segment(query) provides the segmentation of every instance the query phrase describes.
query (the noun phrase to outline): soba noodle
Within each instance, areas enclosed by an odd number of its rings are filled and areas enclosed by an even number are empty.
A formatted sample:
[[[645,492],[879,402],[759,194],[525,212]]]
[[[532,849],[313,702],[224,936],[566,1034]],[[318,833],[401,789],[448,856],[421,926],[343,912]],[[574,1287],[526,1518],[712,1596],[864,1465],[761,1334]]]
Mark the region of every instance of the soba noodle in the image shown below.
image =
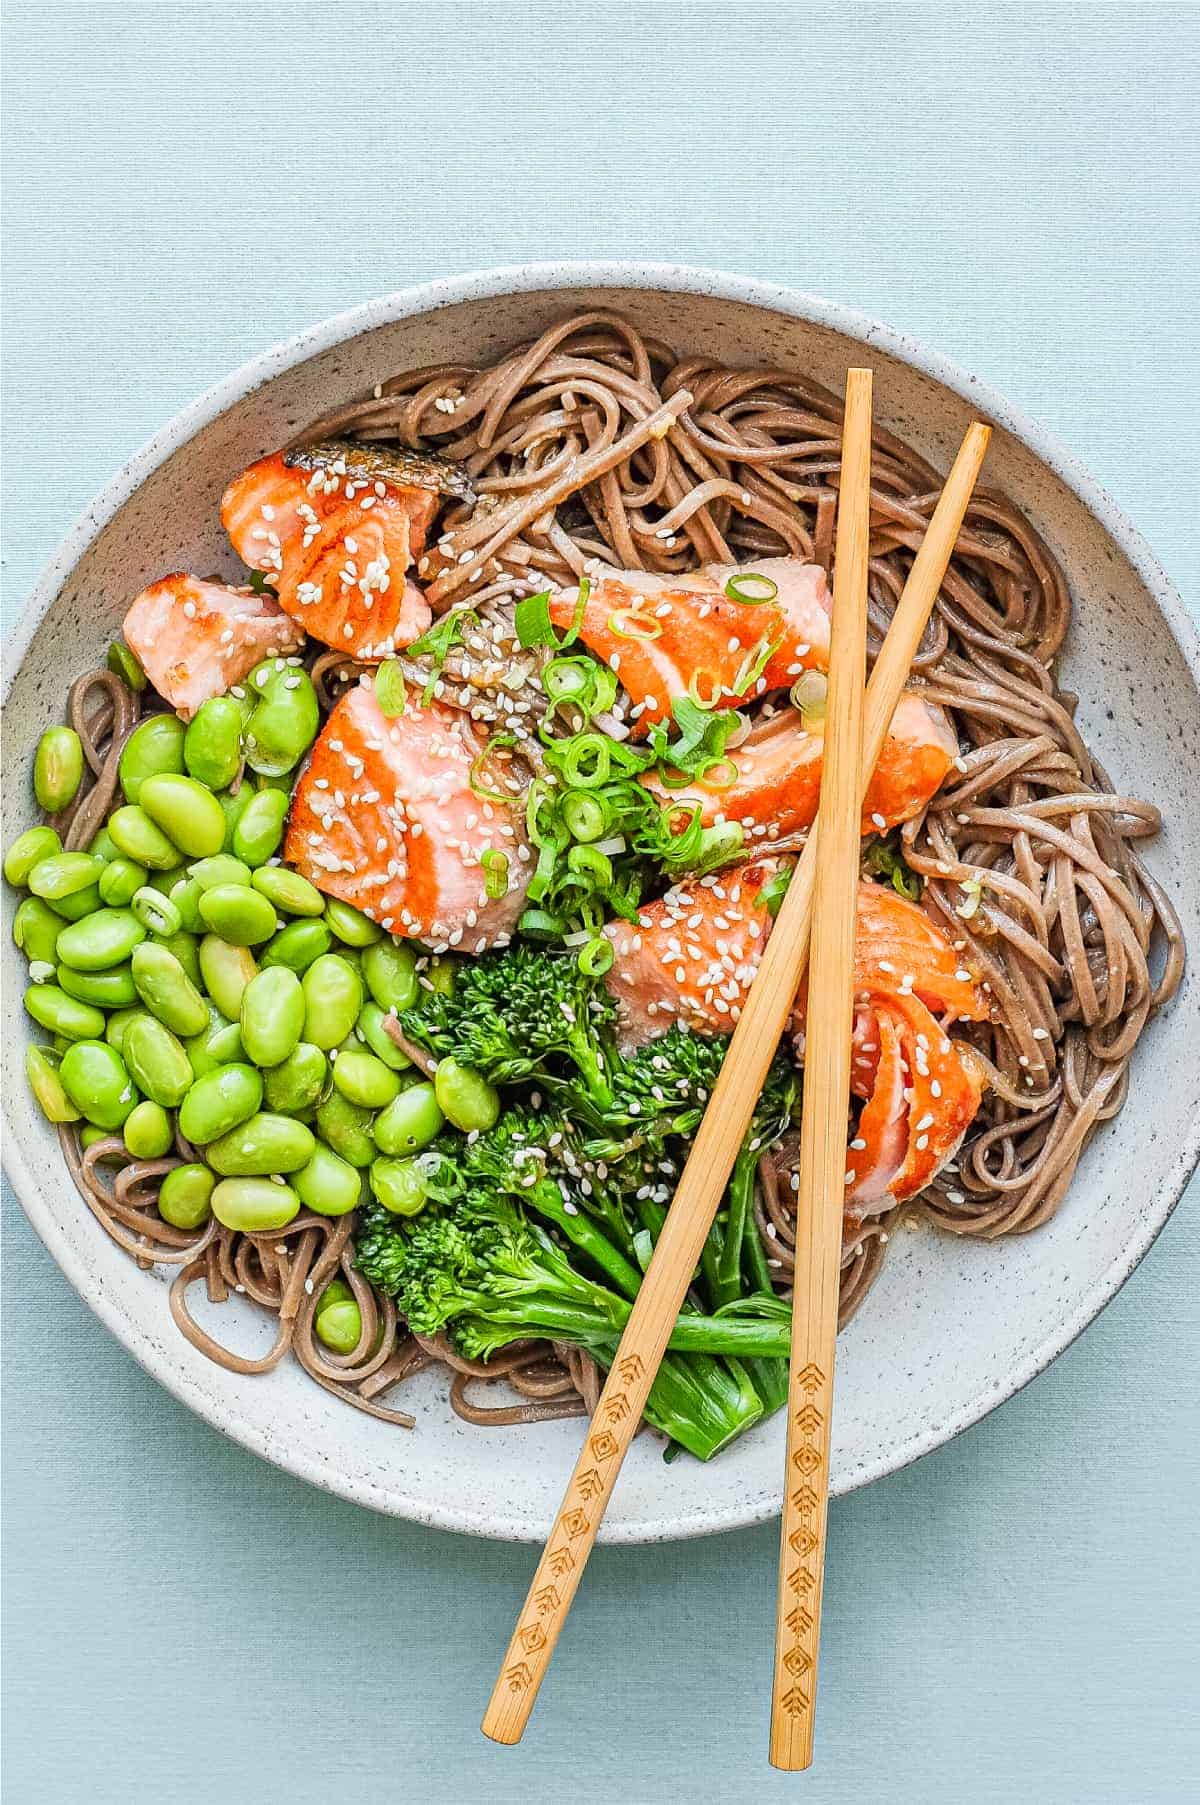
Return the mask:
[[[924,880],[923,903],[991,995],[992,1019],[960,1026],[985,1064],[990,1087],[958,1159],[911,1205],[863,1220],[845,1238],[841,1319],[846,1322],[870,1291],[899,1216],[919,1216],[952,1233],[992,1238],[1040,1227],[1061,1204],[1089,1135],[1123,1106],[1135,1044],[1149,1016],[1175,993],[1185,954],[1175,910],[1139,859],[1136,843],[1158,831],[1158,810],[1116,790],[1074,727],[1075,698],[1058,689],[1053,669],[1070,621],[1070,596],[1051,551],[1004,498],[981,491],[973,500],[912,676],[953,717],[963,751],[948,782],[902,834],[906,862]],[[406,372],[307,428],[302,444],[340,433],[439,452],[467,470],[475,499],[452,502],[417,573],[436,612],[465,604],[464,631],[442,666],[438,694],[518,734],[521,753],[538,764],[536,689],[504,681],[544,655],[520,650],[511,621],[514,602],[551,584],[574,584],[594,560],[664,573],[788,553],[830,566],[839,471],[840,402],[806,377],[774,368],[735,369],[676,354],[614,313],[595,311],[564,320],[490,368],[446,365]],[[170,1305],[179,1330],[204,1353],[237,1373],[269,1371],[290,1351],[317,1383],[369,1414],[410,1426],[413,1419],[377,1400],[433,1362],[450,1370],[452,1408],[470,1423],[527,1424],[591,1411],[601,1383],[594,1361],[573,1347],[520,1343],[484,1365],[462,1359],[445,1339],[413,1339],[353,1266],[353,1220],[303,1213],[281,1231],[241,1235],[212,1222],[191,1234],[171,1228],[155,1212],[157,1181],[194,1151],[181,1141],[175,1158],[130,1163],[118,1137],[82,1150],[75,1127],[59,1131],[73,1179],[106,1232],[142,1265],[176,1265]],[[898,438],[878,427],[874,438],[870,602],[872,652],[881,641],[941,487],[936,471]],[[140,700],[104,669],[75,683],[68,704],[93,780],[68,819],[67,849],[86,846],[115,804],[119,750],[140,716]],[[790,1137],[760,1161],[755,1213],[777,1287],[786,1294],[792,1274],[794,1148]],[[261,1359],[236,1355],[212,1338],[190,1312],[188,1290],[202,1281],[212,1302],[240,1293],[278,1320],[274,1345]],[[358,1346],[343,1356],[321,1347],[312,1328],[317,1297],[335,1274],[349,1286],[363,1316]],[[362,669],[337,652],[321,651],[309,667],[326,706]],[[479,1404],[470,1388],[505,1382],[522,1396],[519,1404]],[[400,658],[407,674],[425,683],[430,662]]]

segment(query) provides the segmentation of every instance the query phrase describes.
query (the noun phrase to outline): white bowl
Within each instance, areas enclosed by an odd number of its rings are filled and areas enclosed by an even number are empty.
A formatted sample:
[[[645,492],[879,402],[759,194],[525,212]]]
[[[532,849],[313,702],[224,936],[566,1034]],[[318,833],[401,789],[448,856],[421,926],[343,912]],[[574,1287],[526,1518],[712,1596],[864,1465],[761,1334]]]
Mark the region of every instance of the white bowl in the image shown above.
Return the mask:
[[[675,346],[739,362],[795,366],[838,388],[849,362],[873,365],[878,416],[944,469],[970,417],[983,415],[997,427],[985,477],[1026,511],[1064,564],[1077,606],[1064,666],[1085,735],[1124,787],[1161,805],[1167,823],[1149,858],[1181,908],[1193,948],[1198,948],[1196,772],[1200,765],[1200,645],[1176,593],[1135,531],[1075,463],[991,392],[934,354],[871,320],[813,297],[751,280],[669,266],[601,263],[524,266],[426,284],[363,305],[262,354],[189,407],[133,457],[87,511],[45,570],[7,652],[11,792],[5,809],[9,836],[33,819],[27,763],[40,729],[61,716],[68,680],[101,657],[133,593],[168,569],[237,570],[216,513],[226,479],[318,415],[401,368],[446,360],[483,361],[572,309],[611,304]],[[1014,1393],[1066,1347],[1126,1280],[1168,1217],[1200,1152],[1200,987],[1191,979],[1138,1046],[1128,1107],[1091,1142],[1066,1203],[1049,1225],[1029,1236],[983,1244],[915,1230],[898,1234],[879,1282],[839,1345],[832,1482],[835,1493],[853,1489],[930,1451]],[[74,1192],[50,1130],[28,1098],[20,1066],[31,1027],[21,1008],[24,966],[5,935],[3,1059],[8,1118],[5,1160],[30,1221],[79,1294],[148,1371],[213,1425],[288,1471],[370,1507],[447,1528],[502,1538],[540,1539],[548,1529],[579,1442],[575,1421],[524,1431],[478,1431],[451,1415],[440,1378],[424,1374],[413,1389],[419,1426],[410,1434],[370,1420],[326,1395],[290,1362],[266,1377],[242,1378],[211,1365],[174,1331],[161,1278],[141,1271],[107,1239]],[[634,1445],[601,1534],[612,1542],[650,1541],[724,1530],[773,1516],[781,1495],[782,1424],[777,1418],[704,1468],[687,1459],[666,1466],[650,1438]],[[242,1346],[268,1339],[264,1322],[239,1324]]]

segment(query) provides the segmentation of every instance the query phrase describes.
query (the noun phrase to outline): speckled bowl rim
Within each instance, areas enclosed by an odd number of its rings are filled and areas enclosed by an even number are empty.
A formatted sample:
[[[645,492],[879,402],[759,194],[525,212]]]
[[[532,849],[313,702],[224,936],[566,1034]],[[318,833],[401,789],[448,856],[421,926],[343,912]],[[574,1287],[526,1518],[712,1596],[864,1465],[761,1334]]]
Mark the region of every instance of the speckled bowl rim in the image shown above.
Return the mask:
[[[230,406],[285,370],[365,331],[463,302],[540,291],[569,293],[579,288],[648,289],[740,303],[826,327],[908,364],[966,400],[1027,447],[1076,494],[1135,568],[1168,626],[1199,689],[1200,636],[1177,591],[1143,538],[1080,463],[990,387],[921,343],[863,313],[791,287],[693,266],[637,261],[570,261],[504,266],[416,284],[335,315],[259,353],[186,407],[139,449],[86,508],[47,563],[3,649],[5,702],[34,633],[83,553],[150,473]],[[438,1528],[499,1539],[541,1540],[542,1526],[492,1511],[465,1510],[337,1474],[299,1447],[282,1451],[260,1430],[215,1402],[99,1292],[85,1263],[70,1251],[13,1134],[5,1138],[4,1163],[26,1215],[39,1237],[84,1301],[147,1372],[183,1403],[231,1439],[303,1480],[362,1505]],[[1077,1338],[1129,1278],[1170,1218],[1200,1158],[1200,1116],[1184,1126],[1170,1175],[1129,1243],[1097,1279],[1081,1305],[1007,1374],[949,1417],[929,1423],[872,1460],[862,1460],[841,1476],[835,1490],[844,1494],[899,1469],[948,1442],[1028,1384]],[[702,1496],[694,1509],[632,1524],[606,1523],[601,1539],[620,1544],[682,1539],[749,1526],[779,1514],[771,1499],[754,1499],[720,1509],[704,1508]]]

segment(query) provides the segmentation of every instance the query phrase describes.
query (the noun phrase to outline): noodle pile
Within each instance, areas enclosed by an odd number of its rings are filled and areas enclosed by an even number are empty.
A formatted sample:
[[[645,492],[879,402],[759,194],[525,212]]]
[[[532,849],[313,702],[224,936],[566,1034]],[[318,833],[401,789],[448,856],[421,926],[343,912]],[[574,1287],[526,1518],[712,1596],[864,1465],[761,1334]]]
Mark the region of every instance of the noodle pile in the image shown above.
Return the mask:
[[[923,906],[982,980],[993,1009],[985,1024],[958,1024],[986,1066],[990,1086],[959,1156],[915,1202],[847,1229],[840,1314],[845,1323],[871,1288],[898,1216],[918,1215],[951,1232],[992,1238],[1039,1227],[1058,1209],[1091,1132],[1123,1106],[1134,1047],[1147,1019],[1179,987],[1185,950],[1174,908],[1139,860],[1137,842],[1158,831],[1158,810],[1116,791],[1073,725],[1074,698],[1057,689],[1053,667],[1070,622],[1070,596],[1053,556],[1028,522],[1000,496],[975,494],[911,678],[953,718],[963,755],[923,815],[903,828],[903,856],[924,881]],[[438,452],[466,468],[475,499],[452,502],[417,574],[436,613],[464,606],[463,632],[441,666],[438,694],[518,733],[522,752],[537,765],[535,689],[504,680],[540,656],[517,648],[511,610],[520,596],[578,581],[594,562],[680,574],[703,564],[791,554],[830,567],[839,472],[841,402],[798,374],[683,360],[612,312],[575,315],[486,370],[448,364],[405,373],[306,429],[305,443],[341,433]],[[236,1372],[268,1371],[291,1350],[315,1381],[368,1413],[409,1426],[413,1419],[378,1402],[382,1393],[434,1361],[450,1369],[452,1407],[469,1422],[527,1423],[591,1412],[601,1383],[595,1364],[577,1349],[526,1342],[482,1365],[462,1359],[446,1341],[411,1338],[353,1266],[353,1219],[302,1214],[280,1231],[240,1235],[211,1222],[192,1235],[168,1227],[154,1210],[156,1183],[177,1159],[127,1163],[119,1137],[81,1152],[75,1128],[59,1129],[73,1178],[105,1230],[141,1263],[177,1265],[170,1306],[180,1330],[204,1352]],[[900,440],[879,427],[874,431],[869,649],[877,651],[941,489],[938,473]],[[77,681],[68,705],[95,782],[74,808],[65,846],[85,846],[114,805],[119,749],[140,716],[139,700],[106,670]],[[275,1344],[263,1359],[245,1360],[214,1342],[189,1312],[187,1289],[201,1280],[214,1303],[238,1291],[279,1319]],[[790,1136],[760,1162],[755,1212],[780,1290],[792,1280],[794,1142]],[[334,1275],[350,1286],[363,1314],[359,1346],[343,1357],[321,1348],[312,1329],[317,1297]],[[362,668],[325,650],[310,665],[324,704]],[[502,1379],[522,1396],[521,1404],[480,1405],[468,1388]],[[401,659],[423,683],[431,666]]]

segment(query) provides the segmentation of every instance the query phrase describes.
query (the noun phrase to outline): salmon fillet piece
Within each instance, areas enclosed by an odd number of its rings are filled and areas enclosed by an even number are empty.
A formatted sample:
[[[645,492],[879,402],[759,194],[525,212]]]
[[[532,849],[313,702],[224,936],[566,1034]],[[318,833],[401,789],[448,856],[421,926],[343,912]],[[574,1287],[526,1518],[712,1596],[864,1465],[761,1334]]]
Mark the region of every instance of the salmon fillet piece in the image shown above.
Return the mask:
[[[615,671],[632,702],[627,718],[635,735],[644,735],[656,721],[670,721],[672,700],[690,694],[704,706],[727,709],[791,684],[807,668],[828,668],[830,600],[824,569],[787,557],[764,559],[748,566],[714,565],[678,577],[647,572],[604,570],[593,577],[578,622],[580,640]],[[770,602],[746,603],[729,598],[725,586],[731,578],[747,581],[752,575],[767,579],[777,590]],[[576,590],[564,590],[551,597],[550,616],[558,626],[571,626],[578,611]]]
[[[304,635],[270,597],[202,580],[185,573],[174,573],[150,585],[135,598],[124,619],[123,634],[157,692],[187,721],[205,700],[224,694],[264,658],[293,654],[303,643]]]
[[[725,820],[743,825],[751,838],[770,840],[793,835],[810,827],[818,808],[823,755],[823,724],[805,728],[796,710],[790,708],[758,721],[743,742],[729,752],[707,782],[694,781],[684,789],[667,789],[655,776],[642,779],[662,800],[700,804],[704,825]],[[958,743],[944,711],[910,690],[901,696],[864,801],[862,822],[864,834],[883,830],[914,818],[938,789],[958,753]]]
[[[310,469],[277,452],[253,464],[224,491],[220,519],[236,551],[247,565],[263,572],[277,592],[280,607],[314,637],[335,649],[364,660],[381,659],[419,638],[433,618],[420,590],[405,574],[423,547],[440,499],[431,488],[395,485],[368,471],[353,469],[340,457]]]
[[[476,953],[506,942],[523,907],[530,853],[524,830],[524,799],[517,785],[512,805],[480,798],[470,785],[476,767],[490,792],[515,782],[496,766],[478,767],[486,747],[486,736],[464,712],[438,703],[421,708],[418,691],[410,688],[404,713],[395,719],[383,716],[370,683],[359,683],[342,697],[328,718],[293,794],[283,857],[324,892],[357,907],[394,936],[420,939],[439,952],[454,948]],[[487,895],[483,856],[491,850],[507,861],[507,893],[495,899]]]

